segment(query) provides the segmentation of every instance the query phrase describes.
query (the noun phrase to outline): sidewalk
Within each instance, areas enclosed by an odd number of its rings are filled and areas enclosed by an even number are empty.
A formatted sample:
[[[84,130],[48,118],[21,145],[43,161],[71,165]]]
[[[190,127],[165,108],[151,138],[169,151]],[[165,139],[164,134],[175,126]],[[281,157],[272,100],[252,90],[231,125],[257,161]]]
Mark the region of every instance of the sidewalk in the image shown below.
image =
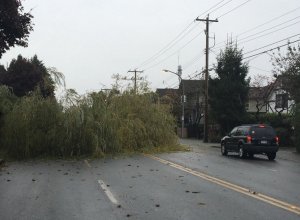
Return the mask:
[[[180,143],[187,146],[191,148],[193,152],[195,152],[199,153],[204,152],[219,153],[220,151],[220,143],[203,143],[203,140],[195,139],[180,139]],[[277,158],[285,160],[300,162],[300,154],[297,153],[295,148],[289,148],[281,147],[280,149],[279,147],[279,151],[277,154]]]
[[[180,144],[187,146],[192,149],[190,150],[197,153],[209,152],[213,153],[220,152],[220,143],[204,143],[203,140],[195,139],[181,139],[179,140]]]
[[[220,143],[204,143],[203,140],[199,139],[190,139],[184,138],[186,139],[180,139],[180,143],[184,145],[187,145],[193,147],[191,146],[204,147],[216,147],[214,148],[220,147]]]
[[[286,148],[282,147],[278,149],[280,150],[279,151],[277,155],[279,156],[277,157],[281,159],[288,160],[298,162],[300,162],[300,154],[296,152],[296,149],[294,148]]]

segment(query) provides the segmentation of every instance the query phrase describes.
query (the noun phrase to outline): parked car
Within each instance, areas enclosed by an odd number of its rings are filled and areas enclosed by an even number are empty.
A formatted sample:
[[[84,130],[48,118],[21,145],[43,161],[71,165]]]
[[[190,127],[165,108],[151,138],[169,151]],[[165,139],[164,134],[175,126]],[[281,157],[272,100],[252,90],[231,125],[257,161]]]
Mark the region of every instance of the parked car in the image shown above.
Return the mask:
[[[273,160],[276,158],[276,154],[279,148],[279,139],[275,131],[271,126],[262,124],[252,124],[250,125],[244,125],[236,127],[226,136],[221,139],[221,151],[222,155],[226,155],[230,152],[238,152],[240,158],[243,158],[247,156],[252,157],[256,154],[266,154],[269,160]]]

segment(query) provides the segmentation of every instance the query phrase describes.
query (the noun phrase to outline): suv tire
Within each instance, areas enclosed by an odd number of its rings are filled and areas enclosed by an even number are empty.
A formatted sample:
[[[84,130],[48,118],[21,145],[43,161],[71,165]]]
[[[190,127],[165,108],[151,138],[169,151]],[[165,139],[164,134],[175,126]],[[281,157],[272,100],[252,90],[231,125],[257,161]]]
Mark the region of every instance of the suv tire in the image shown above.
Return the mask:
[[[268,153],[267,156],[270,161],[273,161],[276,157],[276,152],[274,153]]]
[[[221,144],[221,154],[224,156],[226,156],[228,153],[227,149],[226,144],[227,143],[223,142]]]
[[[242,145],[239,145],[239,158],[245,158],[246,154],[246,152],[244,150]]]

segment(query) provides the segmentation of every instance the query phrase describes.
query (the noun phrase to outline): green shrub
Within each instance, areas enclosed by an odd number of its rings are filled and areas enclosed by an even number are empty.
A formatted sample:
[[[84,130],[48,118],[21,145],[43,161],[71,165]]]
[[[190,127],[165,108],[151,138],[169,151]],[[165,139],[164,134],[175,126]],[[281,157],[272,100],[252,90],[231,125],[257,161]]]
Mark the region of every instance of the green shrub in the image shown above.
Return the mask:
[[[291,132],[286,128],[282,127],[279,127],[275,128],[276,133],[279,138],[279,142],[280,146],[290,146],[294,143],[292,141]]]
[[[294,120],[295,136],[295,142],[296,148],[298,153],[300,153],[300,104],[297,104],[296,107]]]
[[[293,123],[292,122],[292,116],[287,114],[282,114],[280,115],[276,113],[269,113],[265,114],[259,114],[258,117],[254,114],[248,114],[245,124],[261,124],[259,123],[268,124],[275,128],[277,134],[279,137],[281,146],[289,146],[293,145],[292,130]]]

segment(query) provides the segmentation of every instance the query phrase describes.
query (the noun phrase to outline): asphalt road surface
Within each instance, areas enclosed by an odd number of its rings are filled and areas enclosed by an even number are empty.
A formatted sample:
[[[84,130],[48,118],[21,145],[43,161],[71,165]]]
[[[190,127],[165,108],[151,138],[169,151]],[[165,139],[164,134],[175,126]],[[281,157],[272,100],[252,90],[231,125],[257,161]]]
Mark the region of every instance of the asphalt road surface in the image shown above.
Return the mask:
[[[270,162],[264,157],[258,157],[242,160],[233,155],[226,157],[220,155],[220,150],[211,144],[202,144],[198,141],[183,141],[193,147],[191,152],[186,152],[156,155],[138,155],[108,159],[68,161],[56,160],[45,160],[8,163],[0,172],[0,219],[109,219],[232,219],[300,219],[300,157],[290,151],[280,151],[276,160]]]

